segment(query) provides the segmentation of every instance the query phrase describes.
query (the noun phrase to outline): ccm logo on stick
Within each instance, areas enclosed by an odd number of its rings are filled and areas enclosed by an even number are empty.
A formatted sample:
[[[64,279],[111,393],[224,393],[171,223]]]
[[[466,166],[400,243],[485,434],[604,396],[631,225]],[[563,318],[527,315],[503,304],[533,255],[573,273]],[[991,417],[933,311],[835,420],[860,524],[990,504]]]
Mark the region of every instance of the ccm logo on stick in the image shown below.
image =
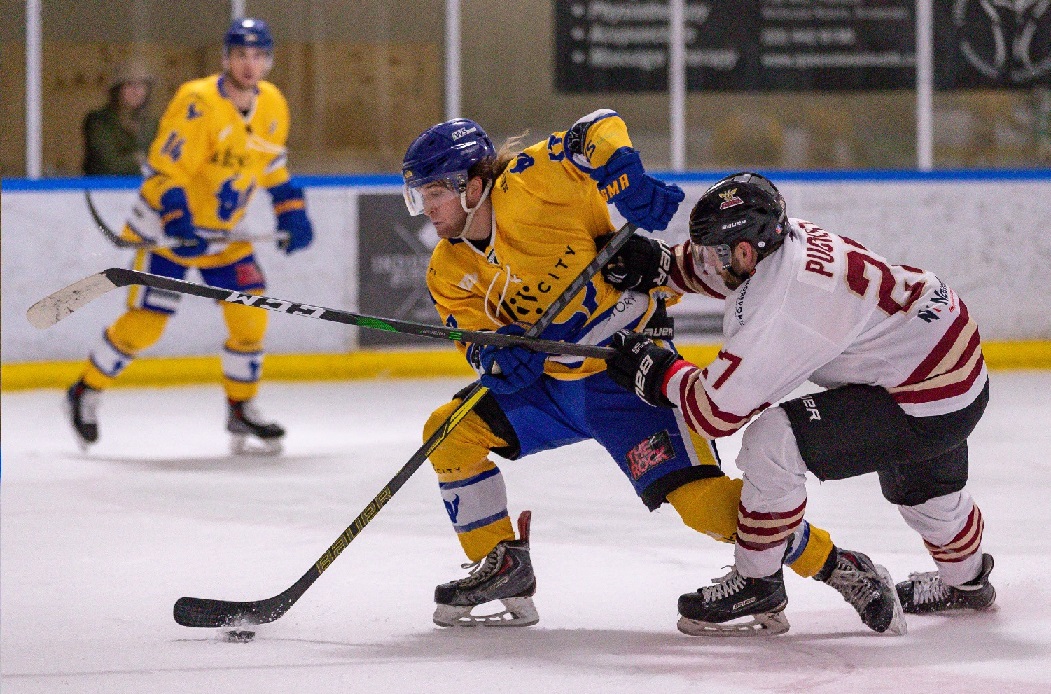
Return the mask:
[[[272,311],[318,318],[324,313],[324,308],[300,304],[293,302],[270,299],[264,296],[246,294],[237,292],[233,292],[224,300],[230,303],[237,303],[260,308]]]

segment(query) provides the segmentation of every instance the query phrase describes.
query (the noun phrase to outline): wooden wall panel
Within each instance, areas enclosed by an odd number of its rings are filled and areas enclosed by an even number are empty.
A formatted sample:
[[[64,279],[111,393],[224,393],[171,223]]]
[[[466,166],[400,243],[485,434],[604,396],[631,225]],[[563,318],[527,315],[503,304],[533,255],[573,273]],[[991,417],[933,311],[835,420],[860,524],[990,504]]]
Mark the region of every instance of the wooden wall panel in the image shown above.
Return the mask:
[[[280,43],[270,79],[286,94],[292,115],[290,158],[293,171],[327,173],[397,171],[405,148],[420,131],[443,118],[440,46],[436,43]],[[157,117],[181,83],[220,70],[220,56],[216,49],[163,43],[85,43],[45,42],[43,53],[43,170],[45,175],[79,175],[83,154],[81,126],[85,114],[105,103],[111,77],[121,62],[136,57],[146,62],[157,79],[150,108]],[[0,145],[0,164],[4,176],[24,176],[25,94],[24,45],[5,42],[0,57],[0,88],[5,97],[0,103],[0,116],[5,124]]]

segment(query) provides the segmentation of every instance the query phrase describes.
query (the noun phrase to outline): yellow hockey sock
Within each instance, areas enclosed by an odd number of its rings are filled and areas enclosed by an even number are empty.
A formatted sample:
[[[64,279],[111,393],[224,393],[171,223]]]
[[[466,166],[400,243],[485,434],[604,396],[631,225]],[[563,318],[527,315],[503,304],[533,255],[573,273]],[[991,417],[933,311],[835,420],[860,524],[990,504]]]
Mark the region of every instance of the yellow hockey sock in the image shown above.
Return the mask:
[[[666,498],[676,510],[686,525],[721,542],[735,542],[738,511],[743,480],[720,476],[690,482],[669,493]]]
[[[809,534],[809,539],[800,556],[788,566],[801,577],[811,577],[818,573],[827,560],[833,548],[833,543],[828,532],[810,523]]]

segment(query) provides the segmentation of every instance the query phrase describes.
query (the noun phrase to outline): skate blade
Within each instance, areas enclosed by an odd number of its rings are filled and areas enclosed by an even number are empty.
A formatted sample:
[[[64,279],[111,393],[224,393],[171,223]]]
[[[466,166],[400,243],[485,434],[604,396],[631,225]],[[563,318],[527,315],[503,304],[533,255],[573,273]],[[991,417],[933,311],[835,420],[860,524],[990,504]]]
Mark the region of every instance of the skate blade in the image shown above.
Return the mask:
[[[739,637],[773,636],[785,633],[789,630],[790,625],[783,612],[755,614],[751,616],[751,621],[734,623],[713,623],[695,620],[680,616],[677,625],[679,631],[690,636]]]
[[[88,453],[91,447],[96,442],[90,442],[83,438],[77,428],[73,425],[72,418],[72,408],[68,401],[63,402],[63,410],[79,450],[83,453]]]
[[[907,632],[907,625],[903,608],[893,580],[886,568],[880,564],[876,564],[875,567],[877,573],[885,584],[890,586],[894,602],[893,616],[890,624],[887,629],[883,633],[887,635],[904,636]]]
[[[79,450],[83,453],[88,453],[92,447],[93,443],[88,441],[79,435],[79,434],[74,427],[74,437]]]
[[[232,434],[230,445],[230,452],[234,455],[258,455],[273,456],[278,455],[284,450],[280,439],[261,439],[253,436]]]
[[[539,621],[539,616],[531,597],[503,598],[499,602],[503,604],[504,610],[490,614],[472,614],[472,610],[485,606],[467,606],[437,605],[432,619],[436,625],[444,627],[522,627],[534,625]]]

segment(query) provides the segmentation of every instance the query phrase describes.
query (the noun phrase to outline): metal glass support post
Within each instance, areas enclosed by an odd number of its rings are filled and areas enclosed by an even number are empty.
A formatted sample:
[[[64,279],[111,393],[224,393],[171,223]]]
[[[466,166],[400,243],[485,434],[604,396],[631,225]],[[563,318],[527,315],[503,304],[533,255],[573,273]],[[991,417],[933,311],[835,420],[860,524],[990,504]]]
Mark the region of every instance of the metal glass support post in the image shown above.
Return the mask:
[[[669,27],[669,103],[670,137],[669,147],[671,167],[673,171],[684,171],[686,166],[685,117],[686,83],[685,62],[685,0],[670,0]]]
[[[445,33],[445,117],[447,121],[461,116],[460,110],[461,82],[460,84],[461,33],[460,0],[446,0]]]
[[[26,161],[26,176],[31,179],[39,179],[42,174],[42,22],[42,0],[26,0],[26,90],[25,94],[26,116],[26,139],[25,143]]]
[[[933,43],[934,39],[933,22],[933,0],[916,0],[916,108],[917,168],[921,171],[930,171],[933,167]]]

